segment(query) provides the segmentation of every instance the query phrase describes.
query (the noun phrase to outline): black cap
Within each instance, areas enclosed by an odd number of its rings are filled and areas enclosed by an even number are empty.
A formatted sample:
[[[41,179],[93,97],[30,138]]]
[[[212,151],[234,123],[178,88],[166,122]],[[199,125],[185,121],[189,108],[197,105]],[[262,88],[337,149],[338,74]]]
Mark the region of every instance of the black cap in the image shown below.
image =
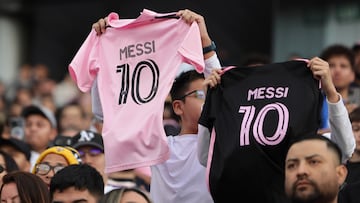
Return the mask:
[[[26,143],[18,139],[14,138],[4,139],[5,138],[0,138],[0,146],[11,146],[17,150],[21,152],[25,155],[27,160],[30,160],[31,152],[30,146]]]
[[[26,119],[28,116],[33,115],[40,115],[48,120],[51,124],[53,128],[56,128],[57,124],[56,123],[56,119],[52,111],[47,108],[42,106],[35,105],[31,105],[26,107],[22,110],[21,116]]]
[[[77,149],[84,146],[91,146],[96,147],[104,151],[104,146],[102,136],[101,134],[88,130],[82,130],[72,138],[72,147],[76,149]]]
[[[59,134],[55,137],[55,138],[53,142],[53,145],[56,146],[71,146],[72,144],[72,137],[66,136]]]

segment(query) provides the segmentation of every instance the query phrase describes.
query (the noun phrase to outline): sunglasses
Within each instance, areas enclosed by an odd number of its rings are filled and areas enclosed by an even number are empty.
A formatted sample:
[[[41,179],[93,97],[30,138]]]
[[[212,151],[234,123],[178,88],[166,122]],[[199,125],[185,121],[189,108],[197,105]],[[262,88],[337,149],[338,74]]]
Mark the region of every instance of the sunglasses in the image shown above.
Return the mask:
[[[177,100],[182,100],[187,97],[191,95],[194,95],[196,99],[197,98],[200,99],[205,100],[206,96],[205,91],[203,90],[195,90],[193,91],[192,91],[178,98]]]
[[[46,163],[40,163],[36,165],[36,174],[43,175],[47,175],[52,169],[54,173],[55,174],[59,171],[65,167],[65,166],[60,165],[54,166],[52,166]]]
[[[104,153],[103,150],[96,148],[91,148],[93,149],[85,150],[78,150],[79,154],[80,154],[80,158],[84,157],[85,155],[86,154],[87,154],[92,157],[99,155]]]

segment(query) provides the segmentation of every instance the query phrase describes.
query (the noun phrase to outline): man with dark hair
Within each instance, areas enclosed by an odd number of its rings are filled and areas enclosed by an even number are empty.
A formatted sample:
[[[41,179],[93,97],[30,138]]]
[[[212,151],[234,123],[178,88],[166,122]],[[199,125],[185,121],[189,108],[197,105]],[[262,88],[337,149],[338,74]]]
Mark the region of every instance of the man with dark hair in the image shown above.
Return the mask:
[[[329,63],[330,70],[333,82],[337,91],[339,92],[343,99],[349,113],[355,108],[360,105],[360,88],[352,86],[351,85],[355,80],[354,57],[354,55],[351,49],[343,45],[339,44],[335,44],[330,46],[323,50],[320,57],[321,58]]]
[[[346,180],[347,184],[356,182],[360,181],[360,143],[359,145],[360,139],[360,107],[359,107],[355,109],[349,114],[349,116],[352,127],[353,134],[356,142],[355,141],[356,145],[354,152],[349,160],[347,161],[346,166],[348,170],[348,174]]]
[[[47,149],[51,145],[57,134],[57,126],[55,117],[52,111],[44,106],[35,105],[26,106],[22,111],[21,115],[25,122],[24,128],[24,132],[25,142],[28,143],[31,149],[31,154],[30,158],[31,168],[33,168],[37,159],[41,153]]]
[[[100,173],[94,168],[89,165],[85,164],[78,165],[70,165],[61,170],[55,174],[51,181],[50,186],[50,193],[51,199],[53,203],[66,203],[81,202],[96,203],[100,200],[104,193],[104,184],[103,179]]]
[[[359,202],[360,200],[359,194],[360,188],[360,147],[359,143],[360,139],[360,107],[358,107],[352,111],[349,115],[350,120],[352,125],[353,134],[356,141],[356,145],[355,150],[352,156],[348,161],[346,164],[347,170],[348,170],[348,174],[345,181],[346,183],[345,187],[340,191],[339,198],[339,202],[350,203],[355,202]]]
[[[360,87],[360,41],[358,41],[352,46],[352,50],[354,55],[354,64],[355,76],[355,80],[352,84],[352,86],[355,86]]]
[[[344,182],[347,174],[347,168],[341,163],[342,155],[340,148],[333,142],[325,136],[317,135],[312,135],[310,136],[303,136],[291,143],[286,157],[285,168],[285,187],[286,195],[295,203],[309,203],[313,202],[332,203],[338,203],[338,194],[341,186]]]

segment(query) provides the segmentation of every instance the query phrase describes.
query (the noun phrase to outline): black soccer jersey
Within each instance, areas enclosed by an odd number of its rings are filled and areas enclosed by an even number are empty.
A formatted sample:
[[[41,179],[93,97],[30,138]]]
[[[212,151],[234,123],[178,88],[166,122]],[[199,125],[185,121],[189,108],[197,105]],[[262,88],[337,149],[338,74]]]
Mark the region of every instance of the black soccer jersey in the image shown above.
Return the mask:
[[[212,159],[208,162],[210,191],[215,202],[227,202],[231,200],[244,200],[244,202],[278,203],[287,202],[284,191],[284,163],[289,143],[294,137],[316,132],[319,127],[322,98],[319,86],[319,81],[313,78],[311,71],[304,61],[286,61],[288,62],[276,63],[254,67],[236,67],[225,72],[221,77],[221,83],[215,88],[209,90],[200,119],[199,124],[208,128],[210,133],[214,127],[215,133],[209,153]]]

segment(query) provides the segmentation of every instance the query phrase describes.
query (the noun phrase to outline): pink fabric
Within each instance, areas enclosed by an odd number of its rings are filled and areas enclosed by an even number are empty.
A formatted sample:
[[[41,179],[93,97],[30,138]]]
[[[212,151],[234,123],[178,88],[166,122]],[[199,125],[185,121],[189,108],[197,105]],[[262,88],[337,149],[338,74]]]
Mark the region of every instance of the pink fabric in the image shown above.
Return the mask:
[[[134,169],[136,174],[141,174],[150,178],[151,178],[151,168],[149,167],[140,167],[142,168],[138,168]]]
[[[137,19],[131,20],[119,20],[115,14],[111,14],[109,22],[113,27],[107,28],[106,33],[98,37],[93,29],[76,54],[69,66],[69,72],[81,91],[85,92],[89,91],[97,75],[100,98],[104,115],[104,122],[102,134],[104,139],[106,166],[105,171],[106,173],[142,167],[160,163],[168,159],[169,151],[162,122],[163,109],[165,100],[170,90],[179,66],[183,61],[194,65],[198,72],[202,72],[204,68],[204,63],[199,29],[196,23],[188,26],[182,19],[166,18],[154,18],[156,13],[145,9]]]

